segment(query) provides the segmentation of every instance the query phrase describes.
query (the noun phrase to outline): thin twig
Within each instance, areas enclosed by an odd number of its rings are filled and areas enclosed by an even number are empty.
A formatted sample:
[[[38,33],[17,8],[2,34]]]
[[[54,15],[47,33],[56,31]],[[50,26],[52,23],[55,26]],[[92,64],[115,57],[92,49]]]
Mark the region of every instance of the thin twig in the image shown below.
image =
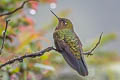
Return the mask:
[[[0,17],[7,15],[10,15],[16,12],[24,7],[24,5],[30,1],[39,1],[37,0],[27,0],[23,2],[21,6],[10,12],[5,13],[1,14],[0,13]]]
[[[83,52],[84,55],[92,55],[94,54],[90,54],[96,49],[96,47],[100,44],[103,32],[102,32],[99,38],[99,40],[96,44],[95,47],[93,47],[90,51],[86,52]]]
[[[2,52],[2,48],[3,50],[4,46],[6,35],[7,30],[8,26],[8,24],[10,20],[6,20],[6,24],[5,29],[3,32],[2,45],[0,49],[0,55]]]
[[[0,65],[0,69],[5,66],[9,64],[11,64],[15,62],[16,61],[22,62],[25,58],[32,58],[41,56],[46,52],[48,52],[52,50],[56,50],[56,49],[52,47],[49,47],[45,49],[34,53],[28,54],[26,56],[26,54],[23,56],[18,57],[10,60],[5,63]]]

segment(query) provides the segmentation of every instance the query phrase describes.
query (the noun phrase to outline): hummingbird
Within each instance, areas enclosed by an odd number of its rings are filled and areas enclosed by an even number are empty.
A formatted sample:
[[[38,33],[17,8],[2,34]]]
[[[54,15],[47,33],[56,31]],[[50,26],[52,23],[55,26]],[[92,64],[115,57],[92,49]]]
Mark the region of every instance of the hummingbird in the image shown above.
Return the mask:
[[[84,59],[84,55],[92,55],[93,50],[100,44],[100,42],[102,34],[100,36],[99,40],[94,48],[93,47],[90,51],[86,52],[83,52],[82,45],[82,44],[79,38],[76,34],[74,30],[72,22],[68,19],[64,18],[61,18],[56,15],[52,10],[50,10],[54,16],[58,19],[58,24],[53,34],[54,41],[56,49],[56,51],[58,51],[61,55],[62,53],[62,55],[67,63],[82,76],[87,76],[88,74],[88,69]]]

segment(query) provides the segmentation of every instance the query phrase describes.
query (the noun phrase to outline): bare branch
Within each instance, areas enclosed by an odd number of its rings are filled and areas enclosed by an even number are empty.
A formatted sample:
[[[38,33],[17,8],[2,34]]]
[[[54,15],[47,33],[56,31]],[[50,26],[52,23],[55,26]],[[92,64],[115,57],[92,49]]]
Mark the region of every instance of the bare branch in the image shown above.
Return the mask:
[[[32,58],[41,56],[46,52],[48,52],[52,50],[56,50],[56,49],[52,47],[49,47],[45,49],[34,53],[29,54],[15,58],[16,59],[12,59],[3,64],[0,65],[0,69],[5,66],[9,64],[11,64],[15,62],[16,61],[22,62],[25,58]]]
[[[21,6],[10,12],[5,13],[1,14],[0,13],[0,17],[7,15],[10,15],[16,12],[24,7],[24,5],[30,1],[38,1],[36,0],[27,0],[23,2]]]
[[[0,49],[0,55],[2,52],[3,47],[4,48],[5,39],[6,37],[6,33],[8,26],[8,24],[10,20],[6,20],[6,26],[4,31],[3,32],[2,45]]]
[[[95,46],[95,47],[91,49],[91,50],[87,52],[83,52],[84,55],[94,55],[92,53],[100,43],[102,36],[103,32],[102,32],[99,38],[99,40]]]

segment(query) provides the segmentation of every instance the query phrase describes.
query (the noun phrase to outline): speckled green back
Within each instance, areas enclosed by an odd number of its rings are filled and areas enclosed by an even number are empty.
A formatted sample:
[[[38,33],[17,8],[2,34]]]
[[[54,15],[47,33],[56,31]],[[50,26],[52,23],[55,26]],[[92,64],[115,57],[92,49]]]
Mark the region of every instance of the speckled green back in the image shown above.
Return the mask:
[[[70,50],[74,56],[78,59],[80,59],[81,54],[80,50],[81,52],[80,48],[81,50],[81,46],[80,43],[79,45],[80,41],[79,39],[73,31],[74,30],[66,29],[62,29],[60,30],[56,30],[54,33],[54,40],[59,41],[57,42],[61,41],[65,41],[64,42],[68,47],[69,45]]]

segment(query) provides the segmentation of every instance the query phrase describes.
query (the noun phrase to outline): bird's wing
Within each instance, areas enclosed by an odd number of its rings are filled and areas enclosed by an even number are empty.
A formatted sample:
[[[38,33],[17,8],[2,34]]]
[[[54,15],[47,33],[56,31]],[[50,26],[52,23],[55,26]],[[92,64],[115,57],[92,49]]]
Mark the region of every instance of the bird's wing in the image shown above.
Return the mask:
[[[88,71],[83,57],[81,54],[80,59],[77,59],[73,54],[71,51],[70,46],[63,40],[54,40],[56,41],[55,45],[56,44],[58,49],[60,49],[63,56],[67,63],[81,75],[84,76],[88,75]]]

